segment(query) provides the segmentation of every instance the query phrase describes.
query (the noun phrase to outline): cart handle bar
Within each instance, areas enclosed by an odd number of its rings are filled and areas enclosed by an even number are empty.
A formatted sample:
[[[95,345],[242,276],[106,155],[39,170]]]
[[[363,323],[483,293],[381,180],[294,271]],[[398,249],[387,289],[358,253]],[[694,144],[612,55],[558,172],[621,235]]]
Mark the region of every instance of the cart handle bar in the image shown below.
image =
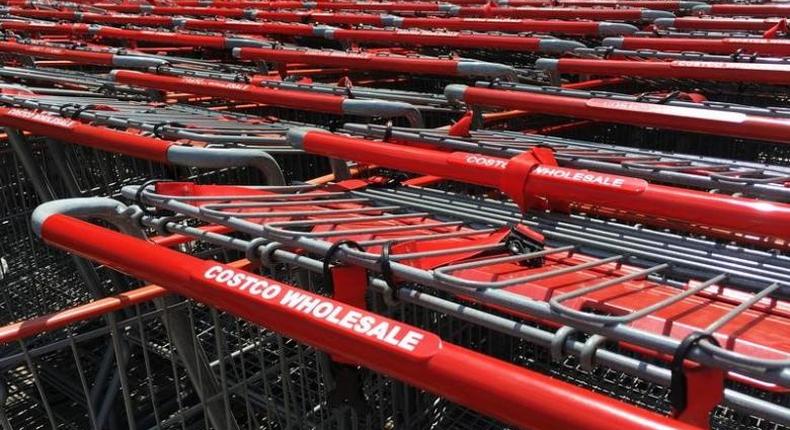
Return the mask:
[[[316,129],[294,128],[288,132],[288,143],[310,153],[455,180],[496,188],[508,195],[524,210],[547,202],[553,207],[564,207],[568,203],[589,207],[610,209],[643,215],[646,223],[658,219],[678,221],[731,231],[781,239],[790,239],[790,205],[651,184],[641,179],[582,170],[558,167],[549,148],[535,148],[509,159],[464,152],[449,152],[368,140],[343,136]]]

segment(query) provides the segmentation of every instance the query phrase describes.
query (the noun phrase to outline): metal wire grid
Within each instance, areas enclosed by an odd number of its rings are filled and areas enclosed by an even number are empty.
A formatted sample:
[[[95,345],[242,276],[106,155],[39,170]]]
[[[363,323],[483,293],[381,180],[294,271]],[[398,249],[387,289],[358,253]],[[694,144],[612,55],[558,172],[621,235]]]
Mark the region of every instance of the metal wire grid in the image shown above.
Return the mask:
[[[89,295],[79,287],[82,283],[63,253],[49,249],[31,236],[29,222],[30,213],[40,201],[37,196],[28,176],[23,170],[6,139],[0,143],[0,212],[0,234],[4,239],[0,245],[0,256],[5,262],[3,275],[0,279],[0,321],[7,322],[21,318],[26,318],[60,309],[88,299]],[[37,161],[44,165],[44,155],[39,146],[31,152]]]
[[[221,406],[233,415],[229,428],[323,428],[328,429],[399,428],[410,429],[433,428],[463,429],[502,428],[492,421],[460,407],[371,372],[361,371],[361,388],[364,392],[364,412],[345,405],[332,405],[332,390],[340,381],[333,376],[326,354],[192,301],[176,300],[163,309],[145,303],[123,313],[117,324],[125,353],[121,367],[126,369],[128,393],[101,381],[100,369],[109,329],[100,318],[4,347],[0,367],[6,392],[3,410],[11,428],[92,428],[105,419],[127,424],[125,413],[116,408],[115,415],[94,396],[92,406],[87,406],[92,393],[104,391],[107,397],[117,396],[132,405],[134,428],[214,428],[206,417],[205,408],[212,403],[225,403]],[[201,389],[188,379],[163,321],[169,312],[185,311],[189,316],[190,330],[213,373],[203,378],[216,378],[223,389],[212,398],[195,394]]]
[[[409,202],[405,200],[404,201],[404,196],[399,196],[397,200],[403,203],[409,204]],[[547,237],[556,237],[553,233],[552,235],[550,231],[548,235],[547,233]],[[432,204],[433,203],[429,202],[424,203],[429,206],[432,206]],[[458,208],[459,206],[454,203],[454,207]],[[478,210],[479,212],[479,205],[475,205]],[[491,219],[487,217],[489,216],[482,216],[484,217],[482,218]],[[409,322],[414,322],[410,320]],[[493,215],[491,214],[487,214],[488,215]],[[424,201],[424,197],[423,195],[423,199]],[[452,338],[452,334],[450,337]],[[455,212],[456,214],[458,213],[456,212]]]

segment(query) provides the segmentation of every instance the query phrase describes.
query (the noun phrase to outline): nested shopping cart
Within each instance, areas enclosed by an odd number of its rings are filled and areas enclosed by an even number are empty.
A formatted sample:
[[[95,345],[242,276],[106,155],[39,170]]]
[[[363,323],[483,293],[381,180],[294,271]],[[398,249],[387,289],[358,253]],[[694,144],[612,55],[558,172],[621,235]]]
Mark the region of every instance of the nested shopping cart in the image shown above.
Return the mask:
[[[524,219],[516,207],[497,201],[482,202],[472,197],[412,186],[380,186],[381,181],[352,180],[325,187],[235,187],[166,182],[124,188],[124,196],[143,205],[132,209],[110,200],[69,200],[43,206],[34,216],[37,231],[49,242],[163,286],[327,350],[334,363],[373,368],[481,412],[529,428],[540,428],[552,408],[541,403],[547,396],[526,396],[541,404],[533,411],[527,403],[501,407],[522,398],[523,386],[507,393],[507,383],[496,384],[499,366],[516,371],[507,361],[571,380],[664,414],[672,410],[681,421],[660,425],[683,426],[683,421],[705,426],[712,408],[714,425],[727,426],[752,414],[772,423],[786,423],[782,399],[784,346],[770,335],[783,324],[784,314],[764,300],[770,295],[782,295],[783,271],[771,276],[755,267],[742,271],[720,263],[706,265],[696,258],[661,261],[670,253],[637,252],[626,255],[611,252],[649,239],[667,242],[676,240],[649,228],[627,237],[627,225],[539,212]],[[203,242],[233,250],[251,260],[261,276],[213,261],[200,261],[141,240],[139,226],[146,228],[154,241]],[[435,356],[422,343],[412,344],[413,338],[437,340],[426,329],[460,345],[495,356],[498,366],[471,373],[469,357],[452,373],[452,382],[444,388],[440,355],[457,350],[446,343]],[[573,398],[560,383],[562,408],[545,423],[550,428],[562,421],[579,428],[599,425],[585,413],[569,415],[565,407]],[[387,314],[410,325],[376,334],[355,323],[368,315],[376,321]],[[364,382],[353,408],[372,409],[378,399]],[[112,222],[124,235],[74,220],[69,214]],[[282,284],[321,273],[320,282],[299,281],[299,285],[310,285],[318,296]],[[151,255],[162,250],[156,264],[133,258],[140,253]],[[768,253],[767,266],[782,265],[783,256]],[[621,231],[623,236],[609,242],[599,231]],[[634,410],[622,404],[608,411],[627,416]],[[705,364],[683,370],[682,357]],[[648,428],[657,415],[647,414],[639,418]],[[454,416],[449,406],[435,420]],[[666,319],[684,308],[684,319]],[[587,406],[601,399],[588,392]],[[396,412],[386,420],[403,425]],[[469,382],[476,388],[454,392]],[[409,363],[427,367],[424,375]],[[107,233],[113,240],[91,240]],[[207,233],[211,225],[226,228]],[[713,245],[698,242],[700,251]],[[700,301],[717,304],[698,307]],[[510,416],[528,411],[527,417]]]

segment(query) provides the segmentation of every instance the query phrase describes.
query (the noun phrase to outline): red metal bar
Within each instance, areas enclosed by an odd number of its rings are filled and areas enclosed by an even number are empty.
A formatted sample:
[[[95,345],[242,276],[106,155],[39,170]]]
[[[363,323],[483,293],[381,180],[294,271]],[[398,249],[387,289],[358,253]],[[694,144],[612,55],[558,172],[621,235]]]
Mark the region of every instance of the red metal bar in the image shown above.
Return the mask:
[[[560,59],[538,59],[538,66],[546,70],[556,71],[560,73],[587,74],[602,76],[631,76],[688,79],[775,84],[790,84],[790,65],[778,64],[728,63],[697,61],[639,61],[596,59],[583,59],[564,58]]]
[[[393,147],[392,144],[342,136],[320,131],[294,131],[289,137],[291,141],[311,153],[430,175],[496,188],[507,194],[525,209],[545,199],[553,206],[570,204],[590,206],[641,214],[648,220],[653,219],[671,220],[786,240],[790,238],[790,209],[789,205],[650,184],[644,180],[580,170],[556,167],[549,150],[534,150],[510,159],[505,159],[460,152],[447,153],[442,151],[406,146]]]
[[[112,72],[113,79],[120,83],[170,91],[174,91],[238,101],[258,103],[296,109],[337,114],[343,114],[342,104],[346,97],[289,90],[263,88],[250,84],[184,76],[167,76],[124,70],[117,70]]]
[[[768,3],[760,4],[724,4],[702,5],[694,8],[695,11],[704,13],[709,15],[728,16],[747,16],[756,17],[760,16],[771,17],[786,17],[790,16],[790,5],[773,3]]]
[[[553,5],[565,7],[571,6],[582,7],[617,7],[640,8],[646,8],[656,10],[678,11],[687,9],[693,4],[703,4],[700,2],[696,2],[677,0],[559,0]],[[543,2],[540,0],[505,0],[504,2],[507,6],[514,7],[552,5],[551,1]]]
[[[92,126],[84,124],[78,121],[25,109],[15,108],[0,108],[0,125],[27,131],[31,133],[90,147],[105,151],[121,153],[134,157],[162,163],[168,163],[167,154],[168,150],[173,143],[132,133]]]
[[[716,54],[731,54],[741,51],[745,53],[752,53],[782,57],[790,55],[790,40],[783,39],[733,38],[715,39],[663,37],[659,38],[653,37],[614,37],[604,39],[603,44],[619,48],[636,50],[641,49],[652,49],[666,51],[695,51]]]
[[[313,26],[299,23],[268,23],[244,21],[210,20],[186,19],[181,22],[181,27],[185,29],[198,30],[223,31],[263,35],[268,34],[277,35],[300,36],[306,37],[313,36],[314,32]]]
[[[595,35],[599,34],[600,23],[592,21],[568,21],[548,20],[512,19],[490,19],[409,17],[404,17],[397,21],[396,26],[400,28],[416,28],[429,29],[444,28],[450,30],[485,31],[518,32],[543,32],[582,35]],[[317,23],[329,19],[314,13],[313,18]]]
[[[191,34],[187,33],[175,32],[140,30],[124,29],[106,26],[93,26],[85,24],[62,24],[36,23],[16,21],[3,21],[0,26],[4,30],[28,33],[52,34],[76,36],[92,36],[168,45],[222,49],[233,47],[232,38],[216,35]]]
[[[447,87],[445,93],[452,99],[462,100],[471,105],[479,105],[513,109],[537,111],[542,113],[607,122],[627,124],[751,139],[767,140],[782,143],[790,143],[790,120],[710,109],[672,106],[643,102],[621,101],[603,98],[585,98],[471,87],[453,85]]]
[[[539,19],[563,19],[572,20],[577,19],[600,20],[631,21],[639,21],[643,20],[645,9],[631,8],[633,9],[619,8],[596,8],[592,7],[588,8],[564,8],[560,7],[548,8],[526,7],[522,8],[484,7],[461,7],[458,11],[458,15],[464,17],[499,17],[516,18]]]
[[[69,49],[64,49],[52,46],[17,43],[12,41],[0,41],[0,52],[32,56],[32,57],[65,60],[83,64],[104,65],[108,66],[113,64],[114,54],[108,53]]]
[[[0,345],[20,340],[68,326],[75,323],[99,317],[108,313],[149,301],[167,294],[167,289],[154,285],[150,285],[102,299],[39,317],[0,327]]]
[[[765,31],[779,24],[780,19],[728,18],[696,17],[679,17],[677,18],[659,18],[653,23],[657,26],[662,27],[672,27],[677,29],[690,30],[735,30],[758,31]]]
[[[52,313],[0,327],[0,345],[29,338],[36,335],[49,332],[77,323],[100,317],[109,313],[153,300],[167,294],[169,290],[156,285],[149,285],[139,288]],[[227,264],[234,268],[243,268],[249,264],[249,260],[239,260]]]
[[[395,44],[415,46],[441,46],[457,48],[473,48],[496,49],[523,52],[536,52],[541,50],[541,44],[548,44],[552,42],[559,47],[563,44],[568,49],[583,46],[579,42],[510,35],[500,35],[480,33],[476,34],[449,32],[412,31],[394,30],[343,29],[337,28],[326,31],[324,36],[333,40],[390,45]]]
[[[402,56],[385,56],[367,53],[351,53],[339,51],[280,49],[248,48],[241,47],[234,50],[234,55],[238,58],[248,60],[262,60],[280,63],[296,63],[346,68],[354,70],[369,70],[403,72],[450,76],[457,76],[459,61],[451,59],[410,57]]]
[[[8,10],[9,15],[31,18],[89,23],[127,25],[128,24],[148,26],[172,26],[174,22],[173,18],[169,16],[141,15],[104,14],[85,12],[79,12],[66,10],[33,9],[17,8],[15,7]]]
[[[557,380],[442,341],[436,335],[327,298],[231,267],[189,256],[62,215],[49,215],[41,225],[41,236],[48,243],[129,274],[159,284],[172,291],[230,312],[235,315],[326,351],[445,397],[450,400],[523,428],[536,430],[564,428],[606,430],[613,428],[642,429],[689,429],[693,427]],[[385,327],[391,337],[364,335],[363,319],[370,326]],[[292,304],[297,300],[319,301],[310,313],[299,310]]]

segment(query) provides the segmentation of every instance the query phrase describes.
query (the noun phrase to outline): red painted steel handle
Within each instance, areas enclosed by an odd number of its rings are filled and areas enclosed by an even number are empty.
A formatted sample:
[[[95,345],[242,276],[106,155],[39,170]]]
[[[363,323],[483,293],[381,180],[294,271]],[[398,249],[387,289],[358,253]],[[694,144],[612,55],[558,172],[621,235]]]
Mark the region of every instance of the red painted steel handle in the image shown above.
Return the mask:
[[[91,12],[78,13],[74,11],[26,9],[13,7],[15,8],[9,8],[9,14],[17,16],[32,18],[69,21],[76,22],[108,24],[129,24],[151,26],[172,26],[174,22],[172,17],[166,16],[142,15],[107,14],[89,13]]]
[[[184,46],[198,46],[219,49],[227,48],[227,39],[222,36],[189,34],[170,32],[139,30],[131,30],[102,26],[94,34],[102,37],[106,37],[116,39],[141,41],[151,43]]]
[[[790,16],[790,5],[784,4],[750,4],[746,5],[728,4],[715,4],[713,5],[706,5],[701,7],[707,14],[714,15],[745,16],[787,17]]]
[[[541,164],[529,151],[510,160],[460,152],[449,153],[442,151],[378,142],[332,134],[327,132],[298,130],[290,132],[289,141],[311,153],[430,175],[496,188],[506,193],[523,207],[528,207],[535,198],[546,198],[549,202],[570,203],[642,214],[646,219],[666,219],[716,228],[783,239],[790,239],[790,205],[769,202],[650,184],[640,179],[558,167],[550,164]]]
[[[58,24],[46,22],[34,22],[12,21],[4,21],[0,23],[0,28],[11,31],[29,33],[53,34],[64,35],[80,35],[89,33],[90,26],[86,24]]]
[[[112,72],[115,82],[169,91],[175,91],[239,101],[265,104],[296,109],[337,114],[343,114],[342,104],[345,98],[338,96],[310,93],[298,91],[262,88],[250,84],[192,77],[168,76],[123,70],[116,70]]]
[[[735,38],[715,39],[691,38],[622,37],[622,38],[605,39],[604,44],[620,48],[633,50],[644,49],[653,49],[667,51],[694,51],[715,54],[733,54],[740,50],[744,52],[783,57],[790,56],[790,40],[780,39],[739,39]]]
[[[223,36],[213,35],[204,35],[172,32],[124,29],[105,26],[93,26],[85,24],[59,24],[6,21],[0,24],[0,28],[7,30],[29,33],[58,34],[65,35],[94,35],[102,37],[125,40],[131,40],[150,43],[193,47],[196,46],[219,49],[228,48],[229,39]]]
[[[120,153],[134,157],[162,163],[168,163],[167,154],[168,150],[173,143],[132,133],[91,126],[83,124],[78,121],[25,109],[13,108],[0,108],[0,126],[9,127],[27,131],[31,133],[90,147],[104,151]]]
[[[782,143],[790,143],[790,120],[701,108],[680,107],[641,102],[621,101],[603,98],[579,98],[556,95],[451,85],[447,87],[445,93],[451,98],[460,99],[471,105],[479,105],[532,111],[591,120],[653,127],[684,131],[771,141]]]
[[[515,18],[538,19],[578,19],[601,20],[634,21],[640,21],[642,18],[642,9],[593,8],[540,8],[536,7],[514,8],[506,8],[464,7],[460,7],[458,14],[459,16],[474,17],[498,17]]]
[[[403,17],[398,23],[398,28],[418,28],[429,29],[444,28],[459,31],[463,30],[476,31],[529,32],[550,32],[580,35],[597,35],[599,31],[599,23],[591,21],[579,21],[539,20],[519,19],[478,19],[456,18],[435,18]]]
[[[66,216],[58,214],[47,217],[41,226],[41,236],[48,243],[137,277],[156,283],[174,292],[222,309],[240,317],[303,342],[440,395],[450,400],[510,423],[535,430],[572,429],[608,430],[613,428],[667,430],[696,428],[478,353],[442,341],[432,333],[256,275],[213,262],[202,260]],[[387,324],[388,341],[365,335],[363,320],[369,325]],[[297,297],[318,302],[311,312],[305,312],[288,305],[297,302]]]
[[[526,52],[534,52],[539,50],[541,38],[532,37],[512,36],[505,35],[450,33],[379,30],[348,29],[332,29],[331,39],[336,40],[354,41],[366,43],[391,44],[400,44],[420,46],[443,46],[459,48],[475,48],[498,49]]]
[[[790,65],[779,64],[727,63],[700,61],[640,61],[580,59],[564,58],[559,60],[545,59],[538,60],[540,66],[555,66],[556,71],[562,73],[585,74],[608,76],[634,76],[706,80],[736,82],[750,82],[772,84],[790,84]]]
[[[181,6],[177,7],[159,6],[153,6],[148,13],[160,15],[193,16],[216,16],[228,18],[246,18],[246,11],[242,8],[236,8],[204,7],[187,7]],[[235,6],[239,6],[238,2]]]
[[[673,27],[678,29],[699,30],[742,30],[763,31],[771,28],[778,24],[780,20],[773,19],[725,18],[715,18],[679,17],[677,18],[670,18],[665,21],[657,20],[654,24],[664,27]]]
[[[12,53],[23,55],[29,55],[34,57],[43,58],[66,60],[84,64],[105,65],[112,65],[113,61],[114,55],[110,53],[83,51],[54,47],[19,43],[8,41],[0,41],[0,52]]]
[[[333,67],[340,67],[358,70],[396,71],[451,76],[456,76],[458,72],[458,60],[425,58],[415,58],[395,56],[382,56],[365,53],[347,53],[340,51],[303,50],[252,48],[243,48],[234,49],[234,55],[241,59],[250,60],[262,60],[281,63],[300,63]]]
[[[249,34],[271,34],[308,37],[313,36],[313,26],[299,23],[278,23],[262,22],[240,21],[186,19],[181,24],[182,28],[196,30],[204,30],[234,32]]]

